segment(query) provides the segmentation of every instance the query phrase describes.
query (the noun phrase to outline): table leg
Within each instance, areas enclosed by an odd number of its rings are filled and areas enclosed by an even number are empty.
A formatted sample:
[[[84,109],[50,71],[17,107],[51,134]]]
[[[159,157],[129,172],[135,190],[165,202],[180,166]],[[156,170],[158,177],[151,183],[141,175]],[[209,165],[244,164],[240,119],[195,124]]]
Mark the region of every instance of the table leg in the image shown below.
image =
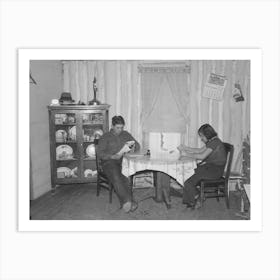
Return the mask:
[[[170,176],[162,172],[153,172],[156,173],[156,185],[155,183],[156,193],[155,200],[158,202],[165,202],[167,206],[167,208],[169,208],[171,207],[170,194]]]
[[[153,174],[154,179],[155,195],[155,201],[157,202],[161,202],[163,201],[162,192],[161,177],[161,173],[156,171],[154,171]]]

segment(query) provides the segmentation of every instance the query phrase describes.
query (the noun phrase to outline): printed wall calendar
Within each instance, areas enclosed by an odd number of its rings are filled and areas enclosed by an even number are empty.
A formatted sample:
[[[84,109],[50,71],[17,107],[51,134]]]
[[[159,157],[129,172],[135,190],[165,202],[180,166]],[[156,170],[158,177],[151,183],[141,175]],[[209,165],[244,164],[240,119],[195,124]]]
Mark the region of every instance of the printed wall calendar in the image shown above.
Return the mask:
[[[207,79],[207,81],[204,87],[203,92],[203,97],[213,99],[220,101],[223,99],[223,93],[226,86],[226,83],[227,81],[225,76],[214,74],[216,73],[209,73]]]

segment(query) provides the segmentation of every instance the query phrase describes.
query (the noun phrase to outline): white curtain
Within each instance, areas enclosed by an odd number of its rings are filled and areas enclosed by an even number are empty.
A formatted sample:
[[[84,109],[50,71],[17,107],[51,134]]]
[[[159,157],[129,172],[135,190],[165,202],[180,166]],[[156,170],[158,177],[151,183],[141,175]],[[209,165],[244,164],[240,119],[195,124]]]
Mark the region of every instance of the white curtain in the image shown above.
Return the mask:
[[[184,72],[182,72],[176,73],[172,72],[166,74],[167,79],[173,95],[175,102],[176,100],[177,107],[182,116],[184,116],[184,117],[186,124],[189,124],[190,118],[189,113],[190,115],[189,104],[189,96],[190,96],[189,92],[188,81],[188,76],[187,78],[188,73]]]
[[[142,73],[141,76],[141,93],[142,105],[141,120],[142,128],[149,121],[149,117],[155,108],[158,99],[160,94],[160,90],[165,74],[166,73],[151,73],[147,72],[149,73]]]
[[[97,79],[97,85],[98,89],[97,96],[99,101],[104,102],[104,61],[63,61],[63,91],[71,93],[72,97],[75,101],[80,101],[86,103],[93,99],[93,80],[95,76]]]
[[[187,72],[181,72],[173,73],[167,72],[149,72],[145,73],[142,73],[141,81],[142,107],[141,121],[144,132],[175,132],[186,133],[189,122],[189,94]]]
[[[138,71],[138,61],[113,60],[101,61],[86,60],[88,61],[63,61],[63,91],[71,92],[72,98],[76,101],[80,101],[86,104],[93,99],[93,80],[96,76],[98,89],[97,94],[97,99],[102,103],[110,104],[109,114],[110,122],[112,117],[117,114],[119,114],[123,116],[126,122],[126,128],[140,143],[142,140],[142,131],[140,122],[141,104],[141,97],[140,92],[141,88],[140,81],[140,74]]]

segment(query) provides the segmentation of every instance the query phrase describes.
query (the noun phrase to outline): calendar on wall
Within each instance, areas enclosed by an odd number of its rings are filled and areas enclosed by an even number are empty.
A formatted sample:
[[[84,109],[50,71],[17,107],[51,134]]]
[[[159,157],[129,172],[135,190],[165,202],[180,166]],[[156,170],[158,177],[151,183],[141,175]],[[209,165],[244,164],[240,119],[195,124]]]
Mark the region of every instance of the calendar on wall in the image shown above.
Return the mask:
[[[227,80],[225,76],[214,74],[216,73],[209,73],[207,77],[207,81],[204,87],[203,92],[203,97],[220,101],[223,99],[223,95]]]

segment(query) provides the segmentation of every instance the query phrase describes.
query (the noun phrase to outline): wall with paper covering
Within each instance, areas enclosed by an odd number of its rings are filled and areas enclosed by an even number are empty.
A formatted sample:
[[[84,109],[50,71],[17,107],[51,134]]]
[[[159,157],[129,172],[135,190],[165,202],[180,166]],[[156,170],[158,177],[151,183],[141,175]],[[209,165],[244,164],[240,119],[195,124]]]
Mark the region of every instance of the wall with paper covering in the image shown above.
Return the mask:
[[[50,153],[48,112],[47,107],[50,103],[51,99],[56,98],[60,95],[62,88],[62,66],[60,61],[42,60],[34,60],[30,62],[30,68],[32,72],[32,75],[37,84],[30,84],[30,171],[30,198],[35,199],[51,189],[50,162]]]
[[[188,138],[190,145],[197,146],[201,144],[196,134],[197,128],[204,123],[210,123],[216,130],[223,141],[232,143],[235,148],[233,169],[238,171],[241,167],[241,159],[242,141],[246,137],[250,130],[250,61],[234,61],[230,60],[218,61],[212,60],[214,61],[191,61],[191,96],[190,100],[191,120]],[[227,84],[224,93],[222,102],[205,98],[202,97],[203,88],[209,72],[225,75],[227,79]],[[236,81],[240,83],[243,95],[245,99],[243,102],[235,102],[232,92]]]

